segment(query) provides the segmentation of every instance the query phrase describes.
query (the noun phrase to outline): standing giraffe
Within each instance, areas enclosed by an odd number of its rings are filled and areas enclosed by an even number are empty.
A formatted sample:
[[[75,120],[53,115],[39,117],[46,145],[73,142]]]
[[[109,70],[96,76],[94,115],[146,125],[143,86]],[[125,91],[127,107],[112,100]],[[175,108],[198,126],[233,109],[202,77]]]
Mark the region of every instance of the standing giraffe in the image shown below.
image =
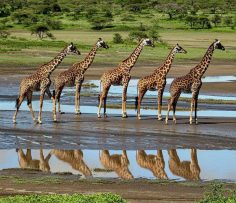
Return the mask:
[[[106,117],[106,105],[107,95],[111,85],[114,85],[119,86],[123,85],[122,102],[122,116],[123,118],[127,117],[126,109],[126,105],[127,91],[128,85],[131,78],[130,72],[132,68],[135,64],[144,46],[153,46],[153,45],[150,39],[142,39],[136,48],[129,57],[120,63],[117,68],[114,69],[106,72],[102,75],[100,83],[100,88],[102,83],[102,91],[100,94],[100,100],[98,110],[98,118],[102,118],[100,113],[103,99],[104,101],[104,117]]]
[[[166,77],[170,69],[174,59],[176,53],[187,53],[187,51],[177,44],[177,45],[173,47],[165,61],[161,66],[154,70],[154,71],[151,75],[141,78],[138,82],[137,88],[138,90],[138,97],[136,97],[137,111],[138,120],[139,119],[141,119],[140,112],[141,104],[143,97],[147,91],[147,90],[152,91],[158,90],[158,120],[162,120],[161,107],[162,109],[162,98],[166,83]]]
[[[43,101],[45,93],[46,92],[49,97],[53,100],[54,100],[49,89],[51,82],[50,76],[51,74],[57,67],[68,53],[74,53],[78,55],[80,55],[80,53],[77,49],[75,45],[72,43],[67,46],[53,59],[47,63],[43,65],[33,74],[27,77],[22,80],[20,85],[19,96],[16,101],[16,109],[15,113],[13,117],[13,123],[16,123],[16,117],[22,102],[23,102],[24,98],[27,97],[27,103],[29,108],[32,115],[33,121],[35,120],[35,116],[33,111],[31,101],[32,103],[32,97],[33,91],[40,91],[40,109],[38,117],[38,123],[42,123],[41,118],[42,120],[42,113]]]
[[[191,161],[180,161],[179,157],[177,153],[176,149],[170,149],[169,151],[168,149],[169,159],[169,167],[171,171],[174,175],[180,176],[188,180],[200,180],[200,171],[201,171],[198,163],[197,152],[197,150],[195,149],[191,149]]]
[[[54,108],[53,113],[54,121],[56,121],[57,120],[56,115],[56,99],[58,102],[58,110],[61,114],[62,113],[60,107],[60,97],[64,86],[76,86],[75,99],[75,112],[76,114],[80,114],[80,92],[82,84],[84,80],[84,75],[85,71],[89,68],[93,61],[95,57],[98,48],[105,48],[105,49],[109,48],[107,44],[100,38],[98,40],[87,56],[85,58],[83,61],[73,64],[73,66],[67,70],[61,73],[56,77],[54,82],[55,84],[55,88],[54,95],[55,93]]]
[[[188,93],[192,93],[190,116],[190,117],[189,121],[191,125],[192,123],[193,106],[195,109],[195,124],[197,124],[197,109],[198,97],[200,89],[202,85],[202,83],[201,79],[203,75],[207,69],[211,61],[213,53],[215,49],[225,50],[224,46],[220,43],[220,41],[216,39],[209,47],[207,51],[201,61],[196,67],[192,68],[188,74],[184,76],[174,79],[172,83],[171,82],[170,90],[171,98],[169,99],[168,106],[168,110],[166,118],[166,124],[168,124],[169,113],[172,105],[173,109],[173,120],[176,124],[176,116],[175,114],[177,102],[182,91],[183,92]]]

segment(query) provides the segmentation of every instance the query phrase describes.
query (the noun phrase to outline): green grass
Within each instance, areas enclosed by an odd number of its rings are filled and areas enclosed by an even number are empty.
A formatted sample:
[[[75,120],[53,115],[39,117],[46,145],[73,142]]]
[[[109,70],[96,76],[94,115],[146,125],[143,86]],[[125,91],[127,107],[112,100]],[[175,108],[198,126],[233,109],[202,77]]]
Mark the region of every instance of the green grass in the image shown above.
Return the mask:
[[[127,202],[118,195],[110,193],[97,193],[99,194],[84,195],[80,194],[66,195],[57,195],[59,194],[51,195],[19,195],[12,197],[8,197],[0,198],[0,203],[16,203],[14,202],[21,203],[70,203],[123,203]]]

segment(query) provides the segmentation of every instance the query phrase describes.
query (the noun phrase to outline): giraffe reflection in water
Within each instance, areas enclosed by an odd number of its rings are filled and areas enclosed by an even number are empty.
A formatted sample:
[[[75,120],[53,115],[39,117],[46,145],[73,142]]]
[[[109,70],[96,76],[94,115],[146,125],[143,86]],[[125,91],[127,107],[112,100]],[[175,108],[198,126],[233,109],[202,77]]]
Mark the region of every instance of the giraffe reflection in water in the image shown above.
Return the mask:
[[[171,171],[174,175],[180,176],[188,180],[200,180],[200,168],[198,162],[197,154],[197,150],[195,149],[191,149],[191,161],[180,161],[179,157],[177,153],[176,149],[170,149],[169,151],[168,149],[169,159],[169,167]]]
[[[84,161],[83,158],[83,154],[82,150],[59,150],[55,149],[51,151],[51,154],[56,156],[58,159],[63,161],[71,165],[73,169],[80,171],[85,177],[93,176],[91,171]]]
[[[126,150],[123,150],[122,154],[116,154],[110,155],[110,154],[108,150],[102,150],[102,152],[100,155],[100,160],[103,166],[107,169],[109,169],[113,171],[120,177],[124,179],[133,179],[133,176],[130,171],[128,167],[129,165],[129,160],[127,155]]]
[[[17,155],[18,153],[19,164],[22,169],[31,169],[40,170],[45,172],[49,172],[50,170],[49,161],[51,157],[51,156],[50,152],[46,157],[45,159],[43,152],[43,151],[44,150],[40,149],[40,158],[39,160],[35,159],[32,159],[31,149],[27,149],[25,154],[22,149],[16,149]]]
[[[153,174],[154,176],[160,179],[168,179],[167,175],[165,171],[165,162],[163,157],[162,150],[157,150],[157,155],[149,155],[143,150],[138,150],[136,154],[136,159],[138,164],[143,168],[149,169]]]

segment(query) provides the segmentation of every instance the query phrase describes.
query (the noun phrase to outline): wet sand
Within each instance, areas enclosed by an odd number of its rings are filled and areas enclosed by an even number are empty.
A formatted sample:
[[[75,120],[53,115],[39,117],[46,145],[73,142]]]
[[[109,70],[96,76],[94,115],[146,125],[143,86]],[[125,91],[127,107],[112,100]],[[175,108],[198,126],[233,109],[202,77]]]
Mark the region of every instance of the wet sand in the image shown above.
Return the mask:
[[[192,202],[201,198],[206,190],[209,188],[210,182],[178,182],[161,181],[155,180],[153,181],[142,179],[134,181],[124,181],[117,179],[109,179],[105,180],[97,179],[96,180],[82,179],[78,176],[65,174],[52,174],[29,170],[9,169],[7,170],[0,171],[0,196],[23,194],[53,194],[57,193],[62,194],[70,194],[77,193],[88,194],[100,192],[112,192],[120,195],[129,202],[135,203],[142,202],[147,202],[151,203],[158,202],[164,203],[165,202]],[[232,183],[225,183],[224,186],[229,189],[236,190],[236,185]]]
[[[179,117],[176,126],[169,120],[169,125],[165,125],[163,121],[158,121],[155,117],[149,116],[145,116],[140,120],[133,116],[125,119],[117,115],[111,115],[107,118],[98,119],[95,114],[86,114],[76,115],[68,113],[58,117],[58,122],[53,122],[51,112],[43,112],[43,125],[34,124],[31,118],[30,112],[26,111],[20,111],[17,124],[12,124],[12,119],[13,111],[1,111],[0,118],[1,122],[0,126],[1,138],[0,147],[4,149],[9,148],[25,148],[29,147],[34,148],[38,148],[43,144],[43,148],[76,149],[76,148],[87,149],[151,149],[186,148],[190,148],[194,147],[200,149],[236,149],[236,118],[204,118],[202,117],[198,119],[199,125],[188,125],[188,117]]]

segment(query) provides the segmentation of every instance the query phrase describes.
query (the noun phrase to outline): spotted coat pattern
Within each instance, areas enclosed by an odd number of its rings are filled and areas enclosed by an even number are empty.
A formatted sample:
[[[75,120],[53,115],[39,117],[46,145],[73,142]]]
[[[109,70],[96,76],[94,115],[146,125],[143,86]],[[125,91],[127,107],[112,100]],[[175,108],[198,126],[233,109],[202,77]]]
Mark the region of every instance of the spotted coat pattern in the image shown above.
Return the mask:
[[[62,61],[66,55],[70,52],[74,53],[79,54],[79,53],[76,47],[71,43],[70,45],[69,45],[60,52],[54,59],[47,63],[43,65],[33,74],[23,79],[20,84],[19,96],[17,100],[16,101],[16,109],[15,113],[13,117],[13,122],[16,123],[16,117],[19,110],[20,106],[26,96],[27,98],[27,103],[32,115],[33,120],[35,120],[34,112],[33,111],[31,101],[32,103],[32,97],[33,91],[40,91],[40,109],[38,119],[38,123],[42,123],[41,119],[42,115],[42,111],[43,101],[45,93],[46,92],[49,97],[49,98],[53,99],[52,95],[49,89],[51,82],[50,76],[51,74],[57,67]]]
[[[118,86],[123,86],[122,101],[122,117],[127,117],[126,108],[127,90],[129,82],[131,78],[130,72],[133,67],[135,64],[142,50],[145,45],[150,46],[152,46],[151,40],[147,39],[142,39],[136,48],[127,59],[126,59],[119,64],[118,67],[112,70],[106,72],[102,75],[101,79],[102,91],[100,94],[100,98],[98,110],[98,114],[97,112],[99,118],[101,117],[100,112],[102,104],[102,101],[104,101],[104,115],[106,118],[106,103],[107,95],[109,91],[111,85]]]
[[[176,124],[176,116],[175,114],[177,102],[182,92],[187,93],[192,93],[191,109],[189,122],[192,124],[192,118],[193,106],[195,109],[195,122],[197,125],[197,109],[198,97],[200,89],[202,85],[202,81],[201,80],[202,77],[206,71],[211,61],[214,50],[217,49],[225,50],[225,49],[222,45],[219,40],[215,40],[209,47],[206,52],[200,63],[195,67],[190,70],[190,71],[187,75],[174,79],[170,87],[170,92],[171,98],[169,99],[168,106],[168,110],[166,118],[166,124],[168,123],[169,113],[172,106],[173,108],[173,120]]]
[[[144,96],[147,91],[158,91],[158,120],[162,120],[161,110],[163,93],[165,88],[166,82],[166,77],[170,69],[174,59],[176,53],[186,53],[186,51],[182,47],[177,44],[173,48],[170,52],[165,61],[161,66],[154,70],[154,71],[151,75],[141,78],[138,82],[137,88],[138,92],[137,105],[137,115],[140,120],[141,118],[140,113],[141,103]]]

